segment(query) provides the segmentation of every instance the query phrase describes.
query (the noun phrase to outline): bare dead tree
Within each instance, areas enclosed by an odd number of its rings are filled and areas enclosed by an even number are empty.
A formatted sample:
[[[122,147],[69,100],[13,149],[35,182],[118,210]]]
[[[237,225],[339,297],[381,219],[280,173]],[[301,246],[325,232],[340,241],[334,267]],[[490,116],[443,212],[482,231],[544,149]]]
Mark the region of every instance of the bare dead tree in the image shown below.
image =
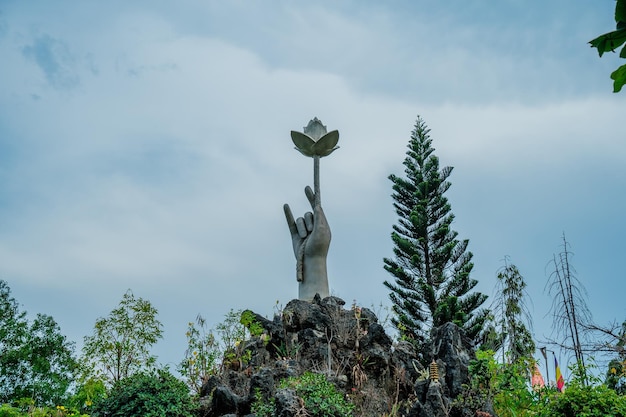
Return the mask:
[[[621,394],[626,394],[626,320],[619,324],[616,320],[605,326],[601,326],[593,323],[587,324],[584,327],[585,332],[589,333],[592,341],[588,346],[594,353],[603,355],[607,360],[606,367],[607,365],[606,377],[604,383],[610,388]]]
[[[590,344],[589,349],[591,351],[606,353],[611,354],[616,354],[621,360],[626,361],[626,320],[621,324],[615,321],[613,321],[606,326],[602,326],[591,323],[586,323],[583,325],[584,331],[593,334],[593,343]]]
[[[574,353],[580,375],[586,380],[583,339],[585,327],[591,323],[591,314],[586,304],[587,293],[582,284],[576,276],[576,272],[570,263],[571,252],[569,245],[563,233],[563,240],[562,251],[557,255],[553,255],[553,260],[549,263],[553,268],[545,287],[548,293],[552,298],[551,312],[553,317],[552,329],[558,340],[553,343]]]

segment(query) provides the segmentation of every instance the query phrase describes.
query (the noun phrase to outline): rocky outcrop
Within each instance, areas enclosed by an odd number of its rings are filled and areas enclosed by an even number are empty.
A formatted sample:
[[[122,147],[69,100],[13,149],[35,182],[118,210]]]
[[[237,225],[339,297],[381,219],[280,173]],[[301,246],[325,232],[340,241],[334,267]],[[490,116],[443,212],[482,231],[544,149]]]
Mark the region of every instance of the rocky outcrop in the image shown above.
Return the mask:
[[[473,356],[473,344],[455,324],[451,323],[447,323],[437,328],[434,328],[431,334],[432,346],[432,357],[436,359],[439,368],[444,375],[443,382],[445,385],[445,391],[448,396],[455,398],[462,392],[462,384],[467,383],[469,376],[469,363]]]
[[[472,345],[456,325],[448,324],[433,330],[431,357],[436,360],[438,371],[435,379],[419,362],[414,346],[406,341],[400,341],[394,344],[371,310],[354,306],[345,309],[345,302],[336,296],[320,299],[318,295],[312,302],[293,300],[286,305],[281,315],[269,320],[257,314],[251,313],[263,330],[263,334],[244,342],[242,352],[246,352],[245,359],[230,365],[226,363],[220,377],[212,377],[205,383],[201,395],[201,417],[251,416],[254,401],[274,404],[274,415],[282,417],[301,415],[303,404],[292,389],[280,387],[280,382],[292,376],[299,376],[308,371],[325,374],[328,379],[355,404],[355,416],[380,416],[391,411],[392,407],[402,411],[402,415],[417,417],[436,417],[448,415],[451,402],[461,391],[461,385],[468,382],[468,365],[473,356]]]

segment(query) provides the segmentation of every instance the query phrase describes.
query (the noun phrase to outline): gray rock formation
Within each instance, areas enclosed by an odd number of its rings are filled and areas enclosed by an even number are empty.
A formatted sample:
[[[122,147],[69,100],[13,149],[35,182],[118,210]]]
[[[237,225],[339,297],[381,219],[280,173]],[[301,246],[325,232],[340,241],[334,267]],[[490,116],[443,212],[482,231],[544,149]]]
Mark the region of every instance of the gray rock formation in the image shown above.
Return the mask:
[[[273,402],[276,416],[287,417],[302,415],[303,402],[292,389],[280,388],[280,382],[289,377],[302,375],[306,371],[322,373],[356,405],[354,416],[380,416],[389,412],[394,405],[406,416],[419,417],[437,417],[449,415],[452,401],[461,391],[461,385],[468,382],[467,366],[474,353],[461,329],[451,323],[433,331],[432,353],[438,362],[439,380],[431,380],[426,370],[418,361],[414,346],[403,340],[394,345],[371,309],[355,307],[346,310],[344,301],[336,297],[321,298],[317,295],[312,302],[293,300],[286,305],[281,316],[271,321],[255,314],[256,321],[263,327],[265,335],[245,342],[244,346],[250,353],[248,362],[238,369],[225,369],[220,378],[211,377],[202,389],[202,417],[221,417],[231,414],[242,416],[250,416],[254,401],[259,397],[268,404]]]
[[[445,384],[446,394],[455,399],[462,392],[462,384],[466,384],[469,379],[469,374],[468,370],[470,361],[473,357],[474,348],[472,343],[459,328],[459,327],[452,323],[447,323],[431,331],[432,349],[432,357],[437,361],[440,370],[440,374],[443,374],[442,382]]]

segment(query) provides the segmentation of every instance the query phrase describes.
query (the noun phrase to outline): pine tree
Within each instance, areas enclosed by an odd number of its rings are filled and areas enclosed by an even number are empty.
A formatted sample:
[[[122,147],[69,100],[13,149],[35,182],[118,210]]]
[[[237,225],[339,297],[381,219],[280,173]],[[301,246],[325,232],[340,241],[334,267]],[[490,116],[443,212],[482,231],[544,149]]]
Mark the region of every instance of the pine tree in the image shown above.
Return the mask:
[[[398,223],[394,225],[392,235],[394,259],[384,258],[384,267],[395,279],[394,284],[385,280],[384,285],[389,289],[394,315],[392,321],[402,337],[411,340],[419,347],[427,341],[430,329],[449,322],[454,322],[464,329],[470,338],[477,339],[488,312],[479,308],[488,297],[478,292],[470,292],[478,282],[470,277],[473,266],[472,253],[467,250],[469,240],[457,240],[458,233],[450,228],[454,219],[449,202],[444,195],[451,185],[447,180],[453,167],[439,168],[439,159],[435,155],[427,126],[422,119],[418,116],[408,147],[407,155],[404,161],[406,179],[393,175],[388,176],[393,183],[394,208],[399,217]]]

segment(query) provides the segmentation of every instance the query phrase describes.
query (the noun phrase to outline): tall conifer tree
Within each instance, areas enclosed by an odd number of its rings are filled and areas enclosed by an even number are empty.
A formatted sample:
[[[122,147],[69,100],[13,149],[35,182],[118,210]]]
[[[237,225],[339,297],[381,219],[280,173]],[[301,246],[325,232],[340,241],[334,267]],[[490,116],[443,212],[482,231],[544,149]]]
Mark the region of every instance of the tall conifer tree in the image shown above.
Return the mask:
[[[536,348],[531,332],[532,326],[532,318],[523,299],[527,296],[526,289],[527,284],[515,264],[510,264],[506,256],[504,260],[505,265],[498,271],[495,298],[491,307],[497,327],[500,331],[501,351],[503,358],[503,362],[513,363],[524,358],[532,358]]]
[[[469,277],[473,267],[472,253],[467,250],[469,240],[457,240],[458,233],[450,228],[454,219],[449,202],[444,195],[451,185],[447,180],[453,167],[439,168],[439,159],[435,155],[427,126],[422,119],[418,116],[408,147],[407,155],[404,161],[406,179],[391,174],[389,178],[393,183],[393,192],[394,207],[399,217],[397,224],[393,226],[394,259],[384,258],[384,267],[394,278],[394,282],[385,281],[384,285],[389,289],[394,315],[392,321],[402,336],[413,341],[418,347],[427,341],[430,329],[448,322],[454,322],[464,329],[470,338],[477,339],[488,312],[479,308],[488,297],[478,292],[471,292],[478,282]]]

